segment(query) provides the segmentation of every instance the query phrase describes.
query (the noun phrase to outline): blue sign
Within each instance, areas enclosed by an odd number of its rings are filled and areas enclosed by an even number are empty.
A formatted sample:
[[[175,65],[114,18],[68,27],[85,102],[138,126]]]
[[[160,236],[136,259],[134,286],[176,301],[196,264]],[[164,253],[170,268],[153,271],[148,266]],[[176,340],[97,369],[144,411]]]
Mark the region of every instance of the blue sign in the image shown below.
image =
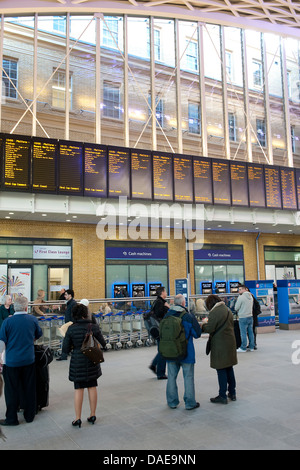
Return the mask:
[[[186,303],[186,305],[184,306],[188,307],[188,279],[186,278],[182,278],[184,279],[175,279],[175,295],[181,294],[185,297]]]
[[[125,247],[106,247],[106,259],[131,260],[129,259],[138,260],[167,260],[168,252],[167,248],[147,248],[135,246]]]
[[[225,250],[219,249],[201,249],[199,250],[194,250],[194,259],[197,260],[211,260],[224,261],[226,260],[243,261],[243,250],[229,250],[223,249]]]

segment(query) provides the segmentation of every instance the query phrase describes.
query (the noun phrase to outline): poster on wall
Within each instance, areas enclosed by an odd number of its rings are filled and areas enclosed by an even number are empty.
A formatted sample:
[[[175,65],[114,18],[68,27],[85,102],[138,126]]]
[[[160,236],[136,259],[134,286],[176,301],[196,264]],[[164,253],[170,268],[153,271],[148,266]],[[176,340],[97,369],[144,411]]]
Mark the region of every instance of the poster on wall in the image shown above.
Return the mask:
[[[13,301],[18,296],[25,296],[29,300],[31,300],[31,268],[10,268],[8,275],[8,294],[12,296]]]

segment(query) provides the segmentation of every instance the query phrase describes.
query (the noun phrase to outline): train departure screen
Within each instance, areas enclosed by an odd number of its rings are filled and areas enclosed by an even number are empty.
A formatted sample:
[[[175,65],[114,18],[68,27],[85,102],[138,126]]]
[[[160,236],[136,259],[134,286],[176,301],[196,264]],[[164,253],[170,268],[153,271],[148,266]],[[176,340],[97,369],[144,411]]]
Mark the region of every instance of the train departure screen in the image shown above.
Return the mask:
[[[193,164],[192,157],[175,155],[173,160],[174,166],[174,197],[175,201],[189,202],[193,202]]]
[[[61,141],[59,143],[59,192],[65,194],[82,195],[83,191],[82,177],[83,161],[83,145],[77,142]]]
[[[106,146],[104,146],[93,144],[84,144],[84,195],[94,197],[107,197],[107,150]]]
[[[34,138],[32,144],[32,187],[33,191],[55,193],[56,191],[56,164],[57,146],[58,144],[56,140]]]
[[[152,155],[150,151],[136,150],[131,150],[131,193],[133,199],[152,199]]]
[[[262,208],[266,206],[265,195],[264,171],[264,167],[261,165],[252,163],[248,163],[248,176],[249,198],[249,203],[250,207]]]
[[[108,152],[108,169],[109,191],[109,196],[115,197],[120,196],[125,196],[130,197],[130,150],[126,148],[109,147]]]
[[[293,168],[281,168],[281,183],[282,199],[282,203],[283,209],[297,210],[297,193],[296,188],[295,173]]]
[[[219,204],[226,204],[231,205],[230,186],[230,178],[229,163],[226,161],[214,160],[212,164],[213,170],[213,183],[214,199],[214,203]]]
[[[154,195],[154,199],[160,200],[164,200],[173,201],[173,156],[168,154],[162,153],[153,152],[153,177]]]
[[[248,194],[247,173],[247,167],[246,163],[242,162],[230,162],[231,181],[231,185],[232,205],[243,206],[248,206],[249,202]]]
[[[29,191],[30,187],[30,168],[31,146],[31,142],[29,138],[23,137],[12,136],[5,138],[4,155],[4,187]]]
[[[281,195],[280,174],[279,168],[265,165],[265,178],[266,200],[266,204],[267,208],[276,208],[281,209],[282,205]]]
[[[212,177],[211,160],[203,157],[193,157],[194,186],[194,193],[195,203],[204,203],[211,204],[213,203],[212,182]]]

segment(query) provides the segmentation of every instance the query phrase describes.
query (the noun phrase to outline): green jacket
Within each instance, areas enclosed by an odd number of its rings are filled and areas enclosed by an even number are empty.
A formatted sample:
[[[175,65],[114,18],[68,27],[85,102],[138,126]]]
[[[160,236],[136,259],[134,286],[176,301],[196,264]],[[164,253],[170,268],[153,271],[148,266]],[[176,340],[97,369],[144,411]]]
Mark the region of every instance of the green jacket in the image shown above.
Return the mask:
[[[204,333],[213,334],[226,320],[228,312],[229,310],[229,316],[227,321],[223,328],[218,331],[212,338],[211,343],[210,366],[215,369],[221,369],[236,365],[237,363],[236,343],[234,331],[233,315],[229,308],[222,302],[218,302],[209,313],[208,322],[202,325],[202,329]]]

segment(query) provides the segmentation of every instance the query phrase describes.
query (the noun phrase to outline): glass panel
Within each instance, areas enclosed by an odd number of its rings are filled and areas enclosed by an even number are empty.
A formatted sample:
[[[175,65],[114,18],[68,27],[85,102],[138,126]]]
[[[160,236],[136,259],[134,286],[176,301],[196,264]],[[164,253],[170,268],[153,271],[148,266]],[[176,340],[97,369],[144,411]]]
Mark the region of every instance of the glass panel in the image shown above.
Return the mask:
[[[57,267],[58,268],[50,267],[49,270],[49,277],[48,296],[49,300],[58,300],[61,293],[61,289],[67,290],[70,284],[69,275],[69,268]]]
[[[107,265],[106,268],[106,297],[109,298],[113,298],[114,296],[114,284],[127,284],[129,287],[129,269],[128,265],[124,265],[118,264],[116,265]]]
[[[45,295],[44,300],[46,300],[50,299],[48,291],[47,279],[48,277],[48,266],[46,265],[34,265],[33,268],[33,299],[34,301],[37,297],[37,291],[41,289],[45,291]]]
[[[168,272],[168,266],[166,265],[147,265],[147,283],[160,283],[165,287],[167,292],[169,293]],[[147,291],[147,295],[149,294]]]
[[[202,282],[207,281],[211,282],[213,279],[213,274],[212,265],[195,265],[195,294],[197,295],[201,293],[201,291],[200,287]]]
[[[239,281],[240,283],[244,283],[244,272],[243,265],[227,265],[227,280],[228,282],[233,281]]]
[[[299,82],[300,74],[300,49],[298,40],[290,38],[286,38],[285,48],[286,52],[288,86],[289,96],[289,106],[291,127],[292,143],[294,158],[294,166],[300,167],[300,123],[298,115],[300,100],[300,87],[299,89],[300,81]]]
[[[32,258],[33,256],[33,250],[32,246],[20,245],[6,245],[6,257],[9,259],[19,259]]]
[[[222,281],[226,281],[227,280],[226,269],[226,265],[213,265],[213,278],[214,282]]]

